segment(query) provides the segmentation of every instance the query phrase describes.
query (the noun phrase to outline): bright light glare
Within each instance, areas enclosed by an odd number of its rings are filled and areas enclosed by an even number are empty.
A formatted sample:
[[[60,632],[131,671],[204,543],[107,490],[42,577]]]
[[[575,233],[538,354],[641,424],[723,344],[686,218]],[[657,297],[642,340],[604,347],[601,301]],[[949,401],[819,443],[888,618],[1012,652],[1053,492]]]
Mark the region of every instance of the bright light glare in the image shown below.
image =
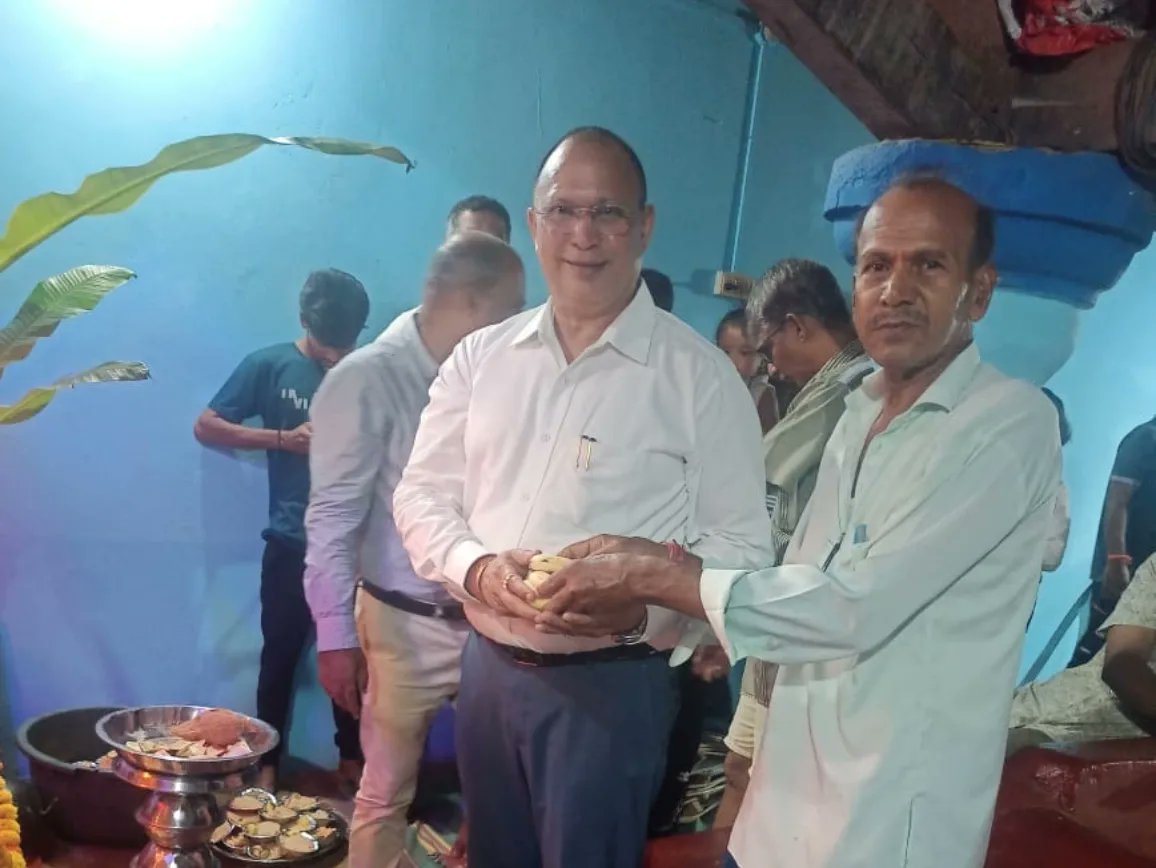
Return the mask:
[[[162,43],[171,46],[176,42],[186,42],[218,23],[226,12],[226,6],[233,5],[237,0],[53,0],[65,16],[90,33],[103,39],[139,46],[155,46]]]

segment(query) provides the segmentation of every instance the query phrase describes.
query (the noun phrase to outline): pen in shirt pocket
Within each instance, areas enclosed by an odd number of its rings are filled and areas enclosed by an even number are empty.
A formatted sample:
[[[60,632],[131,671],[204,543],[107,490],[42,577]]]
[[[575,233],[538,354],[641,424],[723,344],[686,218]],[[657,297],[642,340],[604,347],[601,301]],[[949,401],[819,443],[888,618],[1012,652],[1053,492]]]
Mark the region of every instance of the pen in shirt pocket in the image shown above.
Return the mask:
[[[591,464],[593,448],[598,442],[596,438],[585,434],[580,436],[578,443],[578,447],[576,457],[575,469],[589,470]]]

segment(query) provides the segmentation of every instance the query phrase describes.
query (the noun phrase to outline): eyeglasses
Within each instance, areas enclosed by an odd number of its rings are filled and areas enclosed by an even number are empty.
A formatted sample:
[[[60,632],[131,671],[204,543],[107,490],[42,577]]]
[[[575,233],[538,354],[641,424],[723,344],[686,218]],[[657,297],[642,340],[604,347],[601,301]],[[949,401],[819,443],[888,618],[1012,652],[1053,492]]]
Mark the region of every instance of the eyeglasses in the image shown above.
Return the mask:
[[[613,237],[628,234],[632,224],[631,214],[623,207],[612,205],[601,205],[589,207],[579,207],[567,205],[552,205],[542,209],[534,209],[534,213],[553,231],[563,234],[568,234],[574,232],[583,216],[589,216],[593,227],[600,235]]]
[[[766,334],[760,335],[761,341],[757,348],[758,355],[765,364],[770,365],[773,352],[775,337],[783,331],[785,327],[781,325],[779,327],[767,330]]]

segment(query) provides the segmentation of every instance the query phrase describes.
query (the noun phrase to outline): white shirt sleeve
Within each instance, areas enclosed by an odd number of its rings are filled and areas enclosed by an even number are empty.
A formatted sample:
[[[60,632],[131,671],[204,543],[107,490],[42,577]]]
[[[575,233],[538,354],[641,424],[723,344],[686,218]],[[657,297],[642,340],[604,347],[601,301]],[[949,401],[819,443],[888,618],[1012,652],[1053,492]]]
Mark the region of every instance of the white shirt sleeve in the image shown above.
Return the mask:
[[[762,455],[762,436],[756,410],[741,380],[729,370],[722,370],[717,380],[717,387],[697,396],[699,407],[696,421],[697,467],[691,470],[695,493],[688,550],[703,560],[704,566],[754,569],[774,563],[776,558],[769,516],[765,504],[766,486]],[[672,659],[672,666],[682,662],[697,644],[715,642],[706,626],[698,622],[684,623],[677,649]],[[653,639],[666,624],[666,611],[651,606],[646,640]]]
[[[304,582],[306,596],[317,628],[319,651],[358,647],[354,605],[362,530],[370,512],[375,484],[385,458],[389,414],[387,397],[374,387],[373,374],[360,365],[339,365],[326,375],[312,402],[310,412],[313,431],[310,447],[311,494],[306,514],[307,555]]]
[[[463,512],[464,485],[466,466],[464,439],[471,393],[471,368],[467,348],[471,342],[468,338],[458,344],[450,358],[444,363],[430,390],[430,400],[423,413],[409,461],[394,494],[394,517],[406,551],[422,555],[412,561],[415,572],[424,579],[446,583],[447,589],[463,600],[471,599],[464,589],[466,574],[475,560],[489,553],[470,529]]]
[[[762,455],[762,437],[756,410],[741,380],[722,370],[717,388],[695,399],[701,401],[697,418],[697,467],[691,470],[696,481],[691,523],[692,538],[688,539],[688,549],[703,560],[705,567],[719,567],[755,569],[774,562],[775,554],[769,516],[765,507],[766,486]]]
[[[1048,536],[1045,542],[1044,557],[1042,567],[1043,571],[1048,572],[1055,571],[1061,565],[1067,546],[1070,528],[1070,509],[1068,492],[1065,485],[1061,482],[1056,498],[1051,522],[1049,528]]]
[[[928,490],[911,492],[913,507],[875,539],[855,545],[849,539],[827,572],[811,564],[791,564],[752,572],[708,570],[702,576],[701,597],[710,623],[734,660],[752,656],[784,665],[847,658],[876,648],[925,606],[938,597],[1002,542],[1032,510],[1051,510],[1060,464],[1053,420],[1024,413],[982,449],[949,453],[959,458],[958,465],[939,475]],[[1056,445],[1050,463],[1046,445],[1051,439]]]

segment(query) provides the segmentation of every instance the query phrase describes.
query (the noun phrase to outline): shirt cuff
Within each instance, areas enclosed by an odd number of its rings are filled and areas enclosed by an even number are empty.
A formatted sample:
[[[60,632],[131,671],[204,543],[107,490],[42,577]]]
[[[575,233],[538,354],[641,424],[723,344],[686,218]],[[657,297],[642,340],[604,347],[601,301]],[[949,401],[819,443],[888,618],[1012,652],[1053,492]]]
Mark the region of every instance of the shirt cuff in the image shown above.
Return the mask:
[[[467,600],[473,599],[465,590],[465,581],[470,568],[481,558],[491,553],[477,541],[471,539],[461,543],[452,549],[446,561],[444,575],[450,584],[449,590],[457,597]]]
[[[698,647],[705,644],[715,644],[709,625],[697,620],[687,622],[676,645],[671,654],[670,667],[677,667],[690,660]]]
[[[705,569],[700,580],[700,596],[708,621],[716,636],[732,663],[737,662],[732,644],[726,634],[725,615],[731,591],[736,580],[748,571],[738,570]]]
[[[686,619],[677,613],[662,607],[648,605],[646,627],[640,640],[640,644],[648,644],[659,650],[665,650],[676,646],[680,641],[685,631],[684,624]]]
[[[317,647],[319,652],[338,650],[343,650],[360,647],[355,618],[352,614],[329,615],[316,619]]]

